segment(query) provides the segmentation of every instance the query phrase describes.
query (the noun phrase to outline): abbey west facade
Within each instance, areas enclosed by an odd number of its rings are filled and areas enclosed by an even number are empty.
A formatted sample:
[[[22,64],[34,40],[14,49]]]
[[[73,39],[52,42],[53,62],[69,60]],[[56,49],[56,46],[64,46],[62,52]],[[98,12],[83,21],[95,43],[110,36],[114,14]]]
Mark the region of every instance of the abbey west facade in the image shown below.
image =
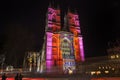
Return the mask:
[[[43,65],[43,61],[45,66],[47,71],[50,71],[55,67],[59,68],[60,70],[67,71],[65,70],[70,71],[68,70],[75,71],[76,69],[76,64],[77,62],[81,62],[85,60],[84,57],[83,41],[83,37],[82,37],[80,28],[79,15],[76,13],[75,13],[68,11],[67,14],[64,15],[64,23],[61,22],[61,10],[58,8],[53,7],[49,6],[48,9],[46,20],[45,36],[45,40],[43,45],[42,54],[42,58],[41,56],[42,62]],[[62,25],[63,23],[63,27]]]

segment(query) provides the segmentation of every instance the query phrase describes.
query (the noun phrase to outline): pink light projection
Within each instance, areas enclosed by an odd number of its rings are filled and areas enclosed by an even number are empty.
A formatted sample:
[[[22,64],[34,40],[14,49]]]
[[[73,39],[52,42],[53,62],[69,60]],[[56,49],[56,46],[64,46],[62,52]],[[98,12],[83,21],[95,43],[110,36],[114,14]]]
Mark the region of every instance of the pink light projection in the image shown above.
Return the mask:
[[[47,35],[47,43],[46,50],[47,48],[46,53],[46,64],[48,68],[52,63],[51,64],[52,54],[52,35],[53,33],[48,32],[46,33]]]
[[[75,26],[76,29],[78,33],[81,33],[80,28],[79,16],[75,14],[74,13],[73,18]]]
[[[75,25],[78,26],[80,26],[79,22],[79,18],[77,14],[76,16],[74,13],[73,18],[74,22],[75,20]]]
[[[46,61],[47,66],[45,67],[48,69],[50,69],[52,67],[53,63],[53,61]]]
[[[80,31],[80,22],[79,22],[79,16],[77,14],[73,14],[73,13],[68,13],[68,17],[69,17],[69,25],[74,27],[75,30],[73,30],[80,34],[82,32]],[[74,26],[73,26],[74,25]]]
[[[80,55],[82,59],[82,61],[86,60],[84,59],[84,55],[83,42],[83,38],[81,37],[79,37],[79,41],[80,49]]]
[[[56,14],[56,10],[52,8],[48,8],[48,20],[53,20],[55,18]]]

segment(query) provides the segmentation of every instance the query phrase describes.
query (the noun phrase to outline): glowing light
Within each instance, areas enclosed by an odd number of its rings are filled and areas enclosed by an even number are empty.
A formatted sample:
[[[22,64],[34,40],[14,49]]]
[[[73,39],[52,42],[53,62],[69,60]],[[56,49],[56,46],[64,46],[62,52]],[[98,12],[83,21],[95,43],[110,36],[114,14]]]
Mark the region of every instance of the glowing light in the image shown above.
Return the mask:
[[[115,57],[115,55],[113,55],[112,54],[111,59],[114,59]]]
[[[52,8],[48,8],[48,14],[49,12],[48,16],[48,20],[53,20],[51,19],[55,18],[56,12],[56,10]]]
[[[97,71],[96,73],[97,75],[102,73],[100,72],[102,71]]]
[[[84,52],[83,45],[83,41],[82,37],[79,37],[80,50],[80,55],[82,59],[82,61],[86,60],[84,58]]]
[[[96,72],[95,71],[91,71],[91,75],[94,75]]]
[[[98,68],[101,69],[101,67]]]
[[[106,68],[107,69],[108,69],[107,65]]]
[[[112,68],[112,70],[115,70],[115,68]]]
[[[103,69],[105,68],[103,67],[102,67]]]
[[[68,18],[70,27],[70,31],[73,33],[78,35],[78,33],[81,33],[80,28],[79,16],[76,14],[70,13],[69,11],[68,16]],[[74,26],[73,27],[73,25],[74,25]]]
[[[48,27],[47,25],[48,29],[49,29],[53,31],[61,30],[60,29],[60,24],[61,26],[60,21],[61,23],[60,19],[61,21],[60,16],[60,10],[57,10],[53,8],[48,8]],[[56,23],[55,24],[55,22],[56,22]]]
[[[110,73],[108,72],[110,71],[105,71],[106,74]]]
[[[50,61],[48,61],[52,59],[52,33],[48,32],[47,33],[47,45],[46,50],[47,48],[46,53],[46,65],[47,67],[51,65],[53,63]]]
[[[69,70],[69,74],[72,74],[74,72],[71,70]]]
[[[119,55],[117,53],[116,58],[119,58]]]
[[[111,68],[109,65],[109,70]]]

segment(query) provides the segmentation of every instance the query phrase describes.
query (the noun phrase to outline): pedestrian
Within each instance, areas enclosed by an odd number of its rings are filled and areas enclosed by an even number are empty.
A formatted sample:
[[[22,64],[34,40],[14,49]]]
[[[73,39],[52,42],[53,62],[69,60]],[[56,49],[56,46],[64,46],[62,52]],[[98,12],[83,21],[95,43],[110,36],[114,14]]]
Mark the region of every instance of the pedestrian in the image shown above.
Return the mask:
[[[2,76],[2,80],[6,80],[7,78],[6,74],[4,73]]]
[[[21,73],[19,75],[19,80],[22,80],[23,77]]]
[[[19,77],[18,72],[15,77],[15,80],[19,80]]]

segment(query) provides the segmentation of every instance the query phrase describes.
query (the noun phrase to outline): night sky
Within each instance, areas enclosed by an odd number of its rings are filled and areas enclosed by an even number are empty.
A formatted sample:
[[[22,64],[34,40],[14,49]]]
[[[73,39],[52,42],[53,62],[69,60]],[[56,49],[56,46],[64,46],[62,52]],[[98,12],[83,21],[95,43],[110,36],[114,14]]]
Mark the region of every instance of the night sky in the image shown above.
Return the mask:
[[[45,21],[47,9],[49,2],[54,1],[52,0],[16,0],[12,1],[8,0],[9,1],[0,2],[0,54],[5,54],[6,56],[6,65],[12,64],[17,66],[19,64],[23,65],[22,64],[24,55],[26,51],[40,51],[44,40],[43,39],[45,32],[44,33],[45,25]],[[120,3],[116,0],[55,0],[55,7],[58,3],[59,4],[63,14],[68,7],[72,10],[76,9],[78,12],[80,20],[82,34],[84,39],[84,43],[85,57],[91,57],[102,56],[107,55],[106,49],[108,48],[108,43],[109,41],[113,41],[119,38],[120,38],[120,12]]]

